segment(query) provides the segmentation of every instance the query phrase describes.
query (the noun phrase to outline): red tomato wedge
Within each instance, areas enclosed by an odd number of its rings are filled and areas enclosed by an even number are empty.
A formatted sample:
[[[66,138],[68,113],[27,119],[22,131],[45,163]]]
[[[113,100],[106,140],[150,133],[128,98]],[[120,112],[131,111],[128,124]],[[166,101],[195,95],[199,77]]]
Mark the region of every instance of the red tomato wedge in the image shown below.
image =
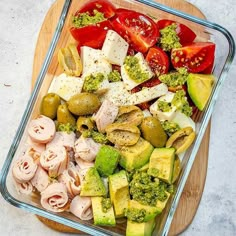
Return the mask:
[[[157,43],[159,36],[159,31],[156,24],[155,23],[151,18],[146,15],[130,10],[120,8],[116,10],[116,14],[112,19],[111,17],[111,22],[113,27],[130,45],[134,50],[144,53],[151,47],[155,44]]]
[[[190,28],[183,24],[179,23],[178,22],[166,19],[162,19],[164,20],[159,20],[157,23],[158,28],[161,29],[162,29],[174,23],[175,24],[177,25],[176,32],[180,40],[181,45],[185,45],[193,42],[196,37],[196,35]]]
[[[151,47],[148,51],[148,52],[146,56],[146,60],[148,63],[152,71],[158,76],[162,74],[166,74],[169,70],[169,60],[168,56],[161,48],[157,47]]]
[[[214,43],[208,42],[196,42],[198,43],[193,43],[186,46],[180,48],[172,49],[171,54],[171,61],[175,69],[176,68],[183,67],[187,68],[189,72],[196,73],[204,71],[207,68],[214,63],[215,45]]]
[[[79,11],[77,11],[75,15],[78,15],[80,13],[87,12],[91,15],[93,15],[94,10],[98,10],[96,11],[103,13],[105,18],[109,18],[115,15],[116,8],[113,4],[106,0],[92,0],[90,1],[89,1],[82,6]]]
[[[112,28],[110,21],[106,20],[105,21],[98,23],[94,25],[90,25],[83,27],[79,28],[73,27],[70,29],[70,32],[73,37],[78,43],[78,47],[83,46],[88,46],[97,49],[97,48],[101,48],[104,42],[106,35],[107,31]]]

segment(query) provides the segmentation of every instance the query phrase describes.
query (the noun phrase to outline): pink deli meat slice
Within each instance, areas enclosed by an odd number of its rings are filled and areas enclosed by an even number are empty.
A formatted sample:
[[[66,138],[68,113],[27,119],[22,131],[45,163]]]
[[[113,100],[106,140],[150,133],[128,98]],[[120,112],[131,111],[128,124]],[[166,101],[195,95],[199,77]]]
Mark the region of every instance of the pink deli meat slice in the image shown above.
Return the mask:
[[[54,146],[58,147],[59,146],[63,146],[69,151],[74,149],[75,137],[75,133],[73,132],[68,133],[59,131],[60,132],[56,132],[54,138],[50,142],[46,144],[46,148],[49,148]]]
[[[68,209],[69,199],[67,192],[66,186],[62,183],[52,183],[52,184],[48,186],[45,190],[41,192],[41,205],[46,209],[50,211],[57,212],[62,212]]]
[[[31,180],[32,185],[40,192],[41,192],[47,188],[47,187],[50,183],[50,179],[47,172],[39,165],[36,172],[34,176]]]
[[[33,187],[30,181],[28,182],[23,183],[19,183],[15,181],[15,183],[16,189],[19,194],[23,194],[30,195],[33,191]]]
[[[118,106],[117,106],[108,100],[104,100],[104,101],[96,114],[93,118],[95,121],[99,132],[104,133],[105,131],[106,126],[113,123],[115,120],[118,114],[119,109]]]
[[[57,147],[52,147],[47,149],[41,154],[40,159],[40,163],[42,167],[48,171],[49,178],[50,177],[55,178],[61,174],[68,168],[69,161],[69,157],[65,147],[61,146]]]
[[[38,166],[37,165],[34,161],[33,158],[28,155],[24,155],[22,156],[14,162],[13,166],[12,171],[13,176],[16,182],[21,183],[25,183],[31,180],[34,176],[36,172]]]
[[[56,131],[54,121],[49,118],[45,116],[41,115],[38,118],[31,120],[29,124],[28,133],[30,137],[34,142],[41,143],[47,143],[52,140],[54,136]]]
[[[91,198],[89,197],[80,197],[79,195],[74,198],[73,199],[70,205],[70,212],[74,214],[76,216],[82,220],[89,220],[93,218],[92,207]]]
[[[97,143],[91,138],[85,138],[81,135],[79,139],[76,140],[75,145],[75,158],[77,158],[79,157],[84,160],[90,162],[94,161],[95,158],[101,146],[101,144]]]
[[[78,170],[74,165],[73,163],[70,163],[70,167],[62,173],[59,177],[59,182],[64,183],[67,188],[68,193],[71,198],[73,198],[77,195],[80,194],[81,188],[81,181],[82,183],[81,177]]]

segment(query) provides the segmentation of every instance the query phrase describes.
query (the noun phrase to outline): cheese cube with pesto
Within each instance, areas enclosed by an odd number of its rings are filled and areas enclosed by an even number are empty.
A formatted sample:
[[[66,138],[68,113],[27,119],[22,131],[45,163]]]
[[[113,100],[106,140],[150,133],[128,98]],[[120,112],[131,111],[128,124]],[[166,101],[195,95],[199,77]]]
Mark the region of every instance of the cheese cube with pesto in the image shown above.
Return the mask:
[[[124,63],[121,67],[121,74],[122,78],[127,90],[130,90],[137,86],[145,81],[146,81],[153,77],[154,73],[151,70],[148,64],[145,60],[142,53],[138,52],[135,56],[127,56],[125,59]]]
[[[66,101],[67,101],[74,95],[81,92],[84,83],[84,79],[82,78],[75,77],[71,76],[69,76],[63,73],[63,74],[60,75],[56,77],[54,77],[51,83],[49,88],[48,93],[54,93],[56,94]]]
[[[169,92],[166,95],[162,96],[154,103],[150,106],[150,111],[152,114],[152,115],[156,117],[161,121],[170,120],[168,121],[172,120],[175,114],[176,108],[175,106],[171,105],[171,101],[173,100],[175,93]]]
[[[119,34],[112,30],[108,30],[102,49],[102,53],[103,52],[106,59],[112,64],[122,66],[123,63],[127,53],[129,45]]]

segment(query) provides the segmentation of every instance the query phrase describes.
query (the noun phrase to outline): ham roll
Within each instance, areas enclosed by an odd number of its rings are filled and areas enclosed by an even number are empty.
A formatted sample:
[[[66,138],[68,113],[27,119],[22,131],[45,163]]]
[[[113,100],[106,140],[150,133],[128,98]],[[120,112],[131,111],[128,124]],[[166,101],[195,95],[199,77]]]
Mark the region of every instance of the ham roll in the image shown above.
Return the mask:
[[[77,158],[79,157],[84,160],[88,162],[94,161],[95,158],[101,146],[101,144],[97,143],[91,138],[85,138],[81,135],[79,139],[76,140],[75,145],[75,158]]]
[[[16,182],[21,183],[25,183],[31,180],[34,176],[36,172],[38,166],[37,165],[34,161],[33,158],[28,155],[25,154],[15,161],[13,165],[12,172],[14,178]]]
[[[50,179],[47,172],[39,165],[36,172],[34,176],[31,180],[31,184],[40,192],[41,192],[47,188],[47,187],[50,183]]]
[[[46,143],[50,142],[53,138],[55,134],[56,131],[54,121],[47,117],[42,115],[41,114],[38,118],[31,120],[31,122],[29,124],[28,133],[30,137],[34,142],[39,143]]]
[[[119,109],[118,106],[117,106],[108,100],[104,100],[104,101],[96,114],[93,118],[95,121],[99,132],[100,132],[104,133],[105,131],[106,126],[113,123],[115,120],[118,114]]]
[[[74,197],[70,205],[70,212],[82,220],[89,220],[93,218],[92,207],[91,198],[89,197],[83,197],[77,196],[75,197]]]
[[[23,194],[30,195],[33,191],[33,187],[30,181],[28,182],[23,183],[19,183],[15,181],[15,183],[16,189],[19,194]]]
[[[80,194],[81,188],[81,183],[82,181],[80,176],[79,173],[78,169],[75,167],[73,163],[71,163],[69,168],[62,173],[59,177],[59,182],[64,183],[67,188],[68,193],[71,198],[73,198],[77,195]]]
[[[67,194],[67,190],[64,184],[60,183],[52,183],[43,191],[41,193],[41,203],[44,208],[50,211],[57,212],[62,212],[68,209],[69,202],[69,198]]]
[[[74,149],[75,138],[75,134],[74,132],[70,132],[69,134],[65,132],[63,132],[59,131],[61,132],[56,132],[54,138],[50,142],[46,144],[46,148],[49,148],[54,146],[58,147],[59,146],[63,146],[69,151]]]
[[[67,169],[69,163],[69,159],[68,154],[65,148],[66,147],[60,146],[58,147],[52,147],[47,149],[41,154],[40,159],[40,163],[42,167],[48,171],[48,172],[49,177],[55,178],[59,176],[59,175],[63,173],[63,171]]]

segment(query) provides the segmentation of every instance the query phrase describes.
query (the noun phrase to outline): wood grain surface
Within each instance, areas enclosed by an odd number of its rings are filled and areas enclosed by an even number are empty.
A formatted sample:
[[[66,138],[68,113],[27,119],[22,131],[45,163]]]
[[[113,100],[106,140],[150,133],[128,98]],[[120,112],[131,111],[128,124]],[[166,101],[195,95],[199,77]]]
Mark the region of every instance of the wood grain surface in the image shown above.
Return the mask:
[[[187,181],[183,192],[177,209],[173,219],[169,235],[177,235],[184,231],[191,223],[194,217],[199,205],[204,187],[207,172],[208,158],[208,152],[210,133],[210,124],[209,124],[206,131],[201,145],[197,155],[190,174]],[[32,88],[36,80],[42,65],[59,18],[64,2],[64,0],[57,0],[51,7],[48,12],[46,16],[40,31],[35,51],[32,78]],[[160,3],[182,11],[200,18],[205,18],[204,14],[195,6],[183,0],[156,0]],[[79,231],[68,227],[45,218],[37,216],[44,224],[55,230],[62,232],[79,233]]]

